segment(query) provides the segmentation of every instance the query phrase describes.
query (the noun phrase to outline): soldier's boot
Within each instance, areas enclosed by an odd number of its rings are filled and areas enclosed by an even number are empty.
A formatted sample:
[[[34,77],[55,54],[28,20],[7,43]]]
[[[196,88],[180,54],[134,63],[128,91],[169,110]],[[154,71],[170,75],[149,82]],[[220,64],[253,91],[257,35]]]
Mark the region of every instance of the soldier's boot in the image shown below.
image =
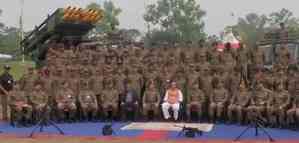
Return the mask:
[[[286,114],[284,109],[280,109],[278,112],[278,119],[279,127],[281,128],[286,127],[287,123],[286,125],[286,121],[285,118]]]
[[[296,117],[295,121],[294,121],[296,126],[296,130],[299,130],[299,124],[298,126],[299,122],[299,109],[297,109],[296,112]]]
[[[286,116],[287,120],[286,119],[288,128],[293,129],[294,128],[293,123],[294,125],[294,115],[288,112],[287,113],[287,118]]]
[[[240,124],[241,125],[243,121],[243,117],[242,112],[243,114],[242,109],[238,109],[237,112],[237,120],[238,124]]]
[[[76,110],[70,110],[69,113],[69,120],[67,121],[71,122],[75,122],[76,120]]]
[[[287,123],[286,125],[285,116],[284,114],[279,114],[278,117],[279,115],[278,119],[280,128],[286,127]]]
[[[23,113],[19,111],[18,112],[17,110],[15,119],[16,125],[16,127],[22,127],[23,125]]]
[[[89,114],[87,113],[89,113],[86,109],[82,109],[82,114],[83,118],[82,116],[83,121],[89,121]]]
[[[95,111],[91,111],[91,120],[92,122],[96,122],[97,120],[97,110],[93,110]]]
[[[214,123],[215,121],[215,107],[214,106],[210,106],[209,111],[209,119],[211,123]]]
[[[233,121],[233,109],[232,108],[228,108],[228,114],[227,112],[228,116],[228,122],[230,125]]]
[[[223,120],[222,116],[223,110],[222,108],[218,107],[216,112],[216,116],[218,121],[222,121]]]
[[[66,118],[66,114],[64,110],[62,109],[60,110],[59,110],[57,115],[58,117],[58,121],[59,123],[64,122]]]
[[[269,119],[270,127],[272,127],[272,128],[276,126],[277,125],[277,121],[276,117],[277,119],[276,115],[272,114],[274,115],[269,116]]]
[[[191,122],[192,119],[191,114],[190,108],[188,108],[186,113],[187,115],[188,122]]]
[[[23,121],[23,125],[26,127],[28,127],[32,124],[31,120],[32,122],[32,112],[28,109],[23,109],[22,114]]]
[[[198,112],[198,119],[200,123],[202,120],[202,118],[203,114],[202,116],[203,113],[201,108],[199,108],[197,114]]]

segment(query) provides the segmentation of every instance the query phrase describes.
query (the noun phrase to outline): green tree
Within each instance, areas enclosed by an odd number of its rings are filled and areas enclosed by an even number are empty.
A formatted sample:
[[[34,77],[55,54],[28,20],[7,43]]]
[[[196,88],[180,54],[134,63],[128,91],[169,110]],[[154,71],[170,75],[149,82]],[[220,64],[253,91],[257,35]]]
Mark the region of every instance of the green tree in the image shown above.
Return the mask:
[[[124,38],[126,38],[128,40],[133,41],[137,41],[139,37],[140,39],[141,35],[141,34],[139,30],[135,29],[121,29],[120,32]]]
[[[122,10],[119,8],[117,8],[111,0],[104,2],[103,7],[97,3],[92,3],[87,6],[87,8],[98,10],[103,10],[104,14],[104,18],[96,24],[96,32],[99,33],[103,33],[101,32],[108,33],[118,29],[119,23],[118,17]]]
[[[259,40],[263,38],[267,24],[268,21],[267,16],[263,15],[259,15],[255,13],[249,13],[243,18],[239,18],[238,21],[237,25],[233,26],[232,26],[234,34],[235,34],[240,37],[241,37],[242,41],[250,47],[253,47],[256,43]]]
[[[293,12],[292,12],[289,10],[284,8],[280,10],[281,11],[271,13],[269,16],[269,22],[271,27],[278,27],[280,23],[284,23],[286,27],[287,27],[289,31],[299,33],[299,19],[296,17],[294,17]]]
[[[15,54],[15,53],[18,49],[17,50],[18,46],[17,40],[18,38],[18,31],[20,31],[16,28],[12,27],[8,28],[7,28],[3,31],[7,34],[1,36],[1,40],[2,42],[0,48],[1,52],[4,53],[11,54]]]
[[[158,0],[157,3],[153,4],[147,6],[146,12],[144,15],[144,19],[147,23],[149,27],[153,27],[153,29],[148,31],[147,36],[148,41],[160,41],[173,42],[173,41],[177,42],[182,41],[182,42],[187,41],[197,41],[205,38],[205,34],[203,30],[204,28],[204,23],[202,19],[206,13],[201,8],[199,4],[194,0]]]

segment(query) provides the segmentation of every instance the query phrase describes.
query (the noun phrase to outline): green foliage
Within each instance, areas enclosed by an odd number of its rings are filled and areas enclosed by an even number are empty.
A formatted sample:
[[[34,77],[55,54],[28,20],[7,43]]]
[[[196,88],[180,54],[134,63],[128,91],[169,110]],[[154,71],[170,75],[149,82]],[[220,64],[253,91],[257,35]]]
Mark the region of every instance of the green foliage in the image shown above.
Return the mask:
[[[10,54],[14,54],[16,52],[18,45],[18,29],[13,27],[9,27],[9,28],[5,26],[5,24],[0,22],[0,51],[1,53]],[[2,12],[1,8],[0,11],[0,17],[2,13]]]
[[[120,32],[123,36],[125,38],[130,41],[137,41],[139,37],[140,39],[141,35],[141,34],[139,30],[135,29],[121,29]]]
[[[117,29],[119,25],[119,22],[118,17],[121,12],[121,9],[116,7],[112,1],[105,1],[103,5],[103,7],[100,5],[96,3],[92,3],[87,6],[87,8],[89,8],[97,10],[102,9],[104,12],[104,18],[100,22],[96,24],[96,32],[99,33],[103,33],[101,32],[107,33],[111,32]]]
[[[284,8],[280,10],[281,11],[271,13],[269,16],[269,21],[271,26],[274,27],[278,27],[280,23],[284,23],[288,30],[295,33],[299,33],[299,19],[296,17],[294,17],[293,12],[292,12],[289,10]]]
[[[256,42],[262,39],[264,35],[264,33],[269,31],[270,30],[274,30],[279,28],[279,24],[281,23],[285,23],[286,28],[291,32],[297,34],[299,34],[299,19],[295,17],[294,16],[292,12],[287,9],[284,8],[280,10],[281,11],[271,13],[268,16],[264,15],[259,15],[255,13],[250,13],[245,16],[246,17],[240,18],[239,18],[238,22],[236,25],[232,26],[234,33],[240,36],[245,44],[246,44],[250,47],[255,46]]]
[[[170,42],[174,41],[178,42],[191,41],[197,41],[205,38],[205,34],[203,30],[204,26],[204,23],[202,19],[205,15],[205,11],[201,10],[200,5],[194,0],[158,0],[156,4],[152,4],[147,7],[146,12],[144,16],[144,19],[150,27],[153,27],[153,29],[147,33],[147,40],[152,41],[157,41],[155,40]]]
[[[18,43],[18,29],[14,28],[7,28],[9,29],[5,29],[5,33],[7,34],[1,36],[1,40],[2,42],[0,48],[1,53],[12,54],[13,54],[17,51],[19,46]]]
[[[259,15],[254,13],[249,13],[251,14],[247,14],[244,18],[239,18],[238,23],[238,24],[232,27],[234,33],[238,33],[236,34],[241,37],[243,42],[250,47],[251,47],[255,46],[256,42],[261,39],[262,39],[264,35],[267,22],[267,16],[263,15]]]

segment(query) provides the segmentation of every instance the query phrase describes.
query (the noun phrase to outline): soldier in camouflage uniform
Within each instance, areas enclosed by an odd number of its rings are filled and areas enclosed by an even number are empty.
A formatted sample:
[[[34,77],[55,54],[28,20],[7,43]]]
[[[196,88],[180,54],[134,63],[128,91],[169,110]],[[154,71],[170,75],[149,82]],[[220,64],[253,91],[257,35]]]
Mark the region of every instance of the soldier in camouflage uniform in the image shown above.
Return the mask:
[[[237,93],[236,91],[232,98],[228,107],[228,116],[229,122],[231,122],[235,119],[234,118],[233,114],[236,113],[237,117],[237,122],[241,124],[244,118],[244,114],[246,110],[248,105],[249,105],[250,97],[251,97],[250,93],[246,87],[244,80],[243,79],[240,85],[239,84],[239,89]]]
[[[290,109],[288,109],[286,114],[287,118],[287,123],[290,125],[296,125],[297,122],[298,124],[299,116],[299,81],[298,68],[294,65],[289,67],[289,77],[288,88],[289,92],[291,95],[291,104]]]
[[[148,85],[145,91],[143,98],[143,114],[145,117],[149,117],[148,115],[149,111],[153,111],[153,116],[155,117],[159,116],[159,111],[160,97],[161,99],[160,94],[155,85],[155,84],[154,80],[150,80]]]
[[[265,88],[261,82],[257,82],[255,86],[254,88],[253,86],[252,97],[250,101],[250,104],[248,108],[248,118],[250,121],[257,120],[253,118],[256,117],[262,118],[264,117],[263,115],[267,113],[267,111],[266,109],[269,104],[271,97],[273,94],[271,90]]]
[[[195,112],[199,113],[197,114],[198,118],[196,118],[200,120],[202,119],[203,111],[204,111],[203,109],[206,101],[206,97],[203,91],[200,89],[199,82],[194,82],[193,84],[188,86],[190,90],[188,90],[187,105],[187,115],[189,118],[190,121],[191,119],[191,112],[195,111]]]
[[[33,67],[29,67],[28,70],[28,72],[24,75],[20,81],[21,86],[21,90],[22,89],[27,93],[29,93],[33,91],[35,82],[37,81],[38,76],[35,71]]]
[[[282,82],[277,82],[276,85],[276,91],[275,91],[273,96],[271,99],[270,103],[268,107],[268,117],[271,125],[276,126],[278,122],[277,123],[276,119],[278,116],[279,125],[286,125],[285,119],[286,115],[286,110],[290,102],[290,95],[287,90],[285,90]]]
[[[69,119],[70,121],[75,120],[76,111],[77,109],[76,102],[76,98],[75,94],[71,89],[68,83],[66,82],[64,82],[63,87],[59,92],[57,96],[55,97],[55,101],[57,104],[58,111],[59,121],[65,120],[66,118],[65,113],[68,112],[69,114]]]
[[[28,102],[28,97],[26,97],[25,92],[21,90],[21,89],[19,85],[20,84],[16,84],[13,91],[9,93],[10,95],[9,106],[10,104],[11,109],[13,122],[17,122],[15,123],[18,127],[21,123],[22,125],[22,119],[25,118],[25,122],[24,125],[30,121],[32,116],[32,107]]]
[[[88,83],[86,82],[84,82],[82,86],[83,86],[79,93],[79,102],[81,106],[84,118],[90,120],[95,120],[97,113],[98,109],[98,105],[96,96],[95,96],[94,92],[88,89]],[[89,112],[91,115],[90,119],[89,117]]]
[[[215,120],[215,114],[218,119],[222,118],[225,106],[228,100],[229,95],[227,90],[224,87],[224,81],[221,80],[217,78],[215,78],[212,84],[214,88],[212,94],[210,98],[210,102],[209,113],[210,119],[213,123]]]
[[[10,69],[10,66],[6,65],[4,67],[4,71],[0,76],[0,92],[2,108],[2,119],[4,120],[8,120],[8,98],[9,92],[13,89],[14,81],[13,76],[9,73]]]
[[[115,87],[112,79],[108,77],[109,78],[103,81],[105,81],[104,88],[101,94],[101,96],[102,108],[106,118],[107,117],[108,117],[110,111],[111,113],[111,118],[115,117],[118,111],[119,95],[119,93]]]
[[[240,43],[240,47],[237,50],[236,60],[236,64],[238,71],[240,71],[242,77],[247,83],[248,79],[248,64],[250,64],[250,59],[249,54],[247,48],[244,47],[244,44]]]
[[[289,51],[287,47],[287,45],[284,45],[280,47],[280,49],[279,47],[277,52],[276,55],[277,55],[276,59],[277,57],[276,61],[278,65],[281,65],[285,68],[287,68],[291,61],[291,56]]]
[[[42,118],[50,119],[50,115],[49,111],[50,111],[48,104],[49,101],[48,96],[42,87],[43,86],[39,83],[37,83],[34,88],[33,92],[31,93],[29,98],[32,106],[33,107],[33,111],[35,114],[36,115],[34,121],[38,121]]]
[[[217,44],[216,42],[212,44],[212,46],[211,50],[208,51],[208,55],[206,56],[208,56],[208,60],[210,64],[214,65],[218,65],[220,62],[220,52],[218,50],[218,42]]]

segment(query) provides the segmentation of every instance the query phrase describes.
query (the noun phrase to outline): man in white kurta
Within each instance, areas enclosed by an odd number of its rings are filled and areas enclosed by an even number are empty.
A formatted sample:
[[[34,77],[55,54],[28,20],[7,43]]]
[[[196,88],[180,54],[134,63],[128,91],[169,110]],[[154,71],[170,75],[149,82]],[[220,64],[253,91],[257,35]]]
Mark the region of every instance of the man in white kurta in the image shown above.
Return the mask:
[[[183,96],[181,90],[178,89],[175,82],[173,82],[172,81],[171,86],[166,92],[164,99],[164,103],[162,103],[162,109],[164,118],[167,120],[170,118],[169,109],[169,108],[173,108],[172,109],[174,113],[174,119],[177,120],[178,118],[178,113],[180,108],[180,104],[183,100]]]

